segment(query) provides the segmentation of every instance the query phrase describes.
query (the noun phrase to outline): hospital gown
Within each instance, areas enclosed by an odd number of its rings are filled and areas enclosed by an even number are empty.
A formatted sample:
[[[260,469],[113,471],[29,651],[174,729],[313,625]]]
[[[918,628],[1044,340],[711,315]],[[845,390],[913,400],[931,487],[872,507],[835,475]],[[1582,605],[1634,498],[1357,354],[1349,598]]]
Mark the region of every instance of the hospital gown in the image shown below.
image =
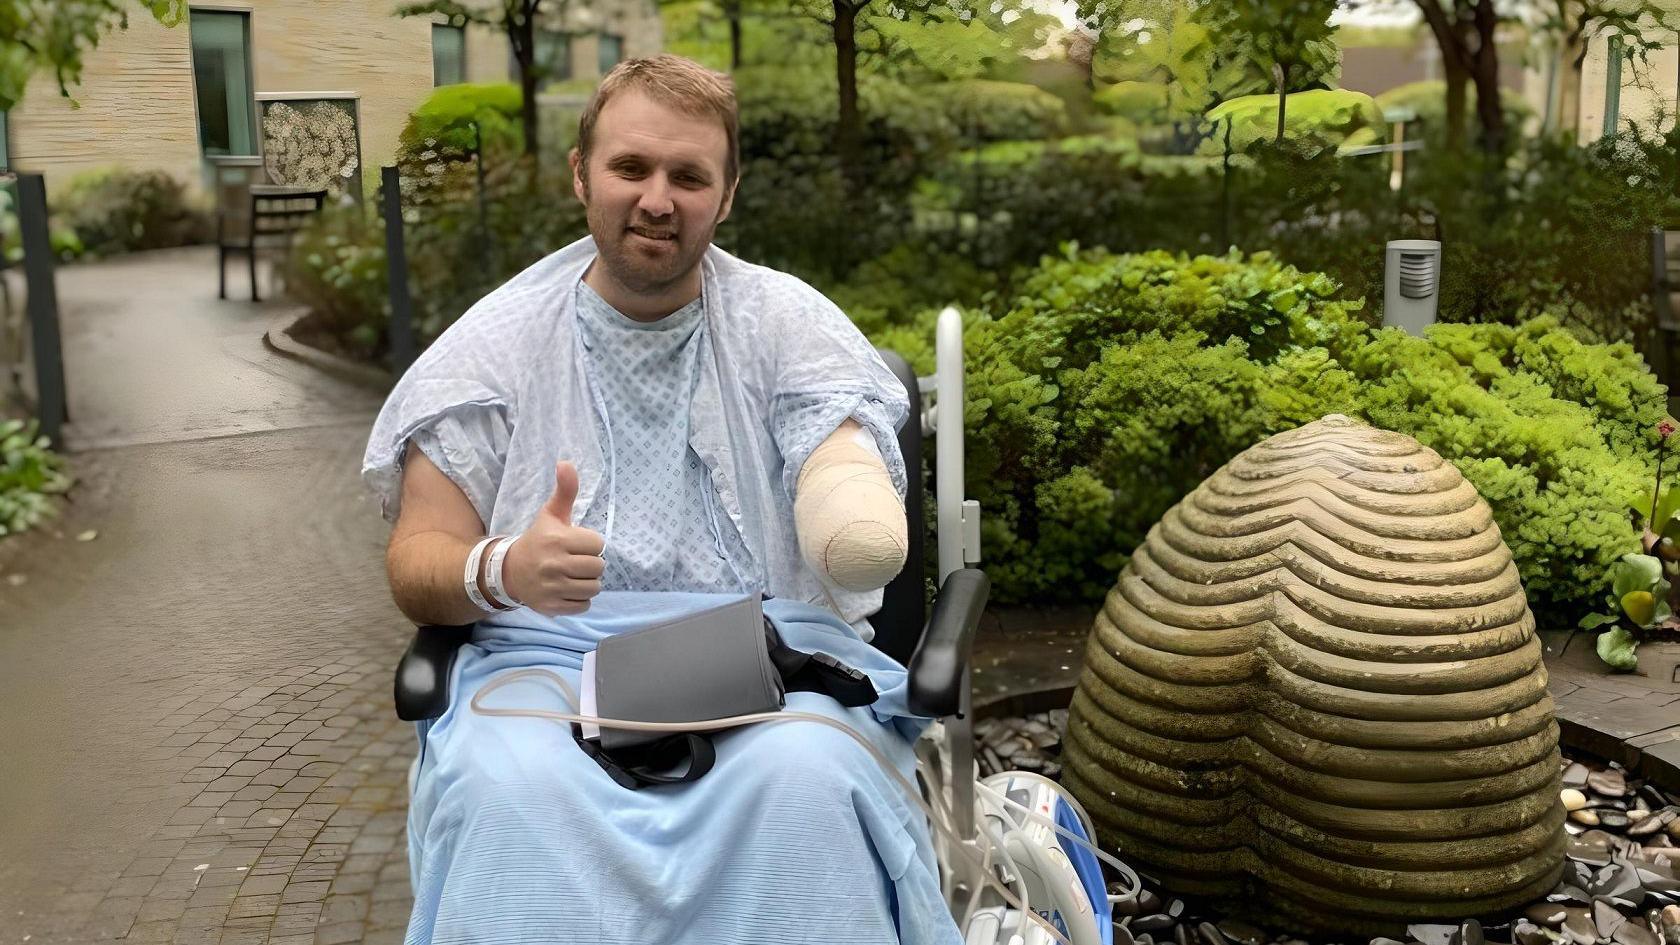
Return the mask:
[[[480,716],[467,706],[474,694],[500,671],[537,666],[551,668],[576,686],[582,657],[602,637],[715,603],[719,595],[758,590],[751,552],[716,500],[711,470],[692,447],[688,402],[701,378],[709,322],[701,299],[652,325],[627,320],[580,282],[573,309],[597,426],[605,445],[598,496],[579,522],[607,535],[605,591],[581,617],[547,618],[524,610],[485,619],[455,661],[448,712],[420,726],[422,750],[414,781],[409,828],[415,904],[407,940],[415,945],[471,942],[954,943],[961,939],[942,902],[925,818],[871,756],[844,734],[809,722],[760,725],[715,736],[717,766],[695,783],[626,791],[578,749],[567,727],[551,721]],[[883,697],[871,707],[848,709],[817,693],[790,693],[787,707],[839,718],[882,749],[913,782],[912,740],[925,724],[905,706],[906,673],[828,609],[778,597],[765,605],[791,646],[831,653],[869,673]],[[486,436],[482,415],[454,413],[434,417],[413,435],[429,458],[459,483],[472,479],[465,441]],[[790,400],[776,430],[783,451],[805,455],[843,419],[820,396]],[[489,696],[491,706],[567,710],[566,701],[551,683],[524,680]]]

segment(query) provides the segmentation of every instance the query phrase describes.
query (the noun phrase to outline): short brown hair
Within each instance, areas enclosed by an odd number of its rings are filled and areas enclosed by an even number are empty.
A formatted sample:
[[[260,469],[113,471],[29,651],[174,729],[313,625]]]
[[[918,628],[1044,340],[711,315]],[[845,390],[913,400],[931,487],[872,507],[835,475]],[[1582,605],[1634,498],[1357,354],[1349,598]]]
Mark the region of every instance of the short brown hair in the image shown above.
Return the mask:
[[[732,78],[728,75],[709,69],[690,59],[669,54],[628,59],[617,64],[603,77],[580,117],[576,148],[581,159],[586,165],[591,146],[594,128],[601,110],[613,95],[626,88],[640,89],[661,104],[695,116],[716,116],[726,132],[725,189],[731,186],[739,174],[738,110]]]

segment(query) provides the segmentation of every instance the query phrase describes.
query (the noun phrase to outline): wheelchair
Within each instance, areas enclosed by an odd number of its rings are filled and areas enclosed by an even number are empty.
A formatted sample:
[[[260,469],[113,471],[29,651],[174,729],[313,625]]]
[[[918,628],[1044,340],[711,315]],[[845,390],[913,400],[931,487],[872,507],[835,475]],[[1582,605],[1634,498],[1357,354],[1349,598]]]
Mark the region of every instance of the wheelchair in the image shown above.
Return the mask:
[[[908,707],[916,714],[937,720],[915,746],[922,797],[939,800],[951,815],[944,836],[934,835],[942,889],[968,945],[1035,945],[1063,941],[1076,945],[1111,945],[1110,904],[1138,893],[1135,873],[1129,896],[1108,896],[1095,857],[1059,841],[1043,815],[1059,816],[1086,839],[1095,838],[1090,819],[1069,795],[1046,778],[1023,772],[1003,772],[977,784],[971,711],[971,649],[989,594],[989,579],[979,568],[979,505],[963,498],[963,355],[960,313],[949,307],[939,317],[935,376],[920,379],[896,351],[877,350],[906,389],[913,410],[897,436],[912,484],[905,499],[909,546],[904,569],[885,587],[882,606],[870,619],[875,632],[872,644],[909,669]],[[473,626],[420,626],[397,667],[394,692],[398,717],[408,722],[437,718],[448,708],[450,671],[458,648],[469,639]],[[929,614],[924,584],[926,509],[921,479],[924,439],[935,437],[935,500],[938,588]],[[1031,894],[1020,897],[1043,921],[1035,922],[986,888],[982,872]],[[1008,809],[1038,809],[1037,824]],[[1087,854],[1079,870],[1069,860]],[[958,431],[959,436],[936,436],[939,430]],[[983,841],[981,830],[992,832],[991,844]],[[1061,935],[1045,931],[1052,924]]]

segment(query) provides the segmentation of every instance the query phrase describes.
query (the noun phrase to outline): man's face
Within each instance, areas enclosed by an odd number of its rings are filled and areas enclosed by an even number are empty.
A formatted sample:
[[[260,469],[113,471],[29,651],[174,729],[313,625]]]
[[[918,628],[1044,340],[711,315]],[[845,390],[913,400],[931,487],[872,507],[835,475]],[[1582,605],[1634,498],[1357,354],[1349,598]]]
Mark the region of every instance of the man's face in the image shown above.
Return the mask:
[[[608,272],[622,287],[638,294],[659,295],[692,272],[730,208],[736,181],[724,179],[728,144],[724,128],[715,118],[689,115],[661,104],[632,88],[615,95],[598,114],[587,168],[575,148],[571,155],[575,192],[586,208],[589,228]]]

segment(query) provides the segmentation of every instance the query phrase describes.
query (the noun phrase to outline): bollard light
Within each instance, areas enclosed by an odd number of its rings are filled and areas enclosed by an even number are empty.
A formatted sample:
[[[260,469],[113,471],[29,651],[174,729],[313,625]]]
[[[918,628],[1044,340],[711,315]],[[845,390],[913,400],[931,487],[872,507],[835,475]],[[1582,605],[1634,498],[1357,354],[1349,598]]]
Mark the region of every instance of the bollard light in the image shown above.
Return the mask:
[[[1424,328],[1436,322],[1439,294],[1442,243],[1431,240],[1396,240],[1387,242],[1383,320],[1384,327],[1398,327],[1413,335],[1422,335]]]

